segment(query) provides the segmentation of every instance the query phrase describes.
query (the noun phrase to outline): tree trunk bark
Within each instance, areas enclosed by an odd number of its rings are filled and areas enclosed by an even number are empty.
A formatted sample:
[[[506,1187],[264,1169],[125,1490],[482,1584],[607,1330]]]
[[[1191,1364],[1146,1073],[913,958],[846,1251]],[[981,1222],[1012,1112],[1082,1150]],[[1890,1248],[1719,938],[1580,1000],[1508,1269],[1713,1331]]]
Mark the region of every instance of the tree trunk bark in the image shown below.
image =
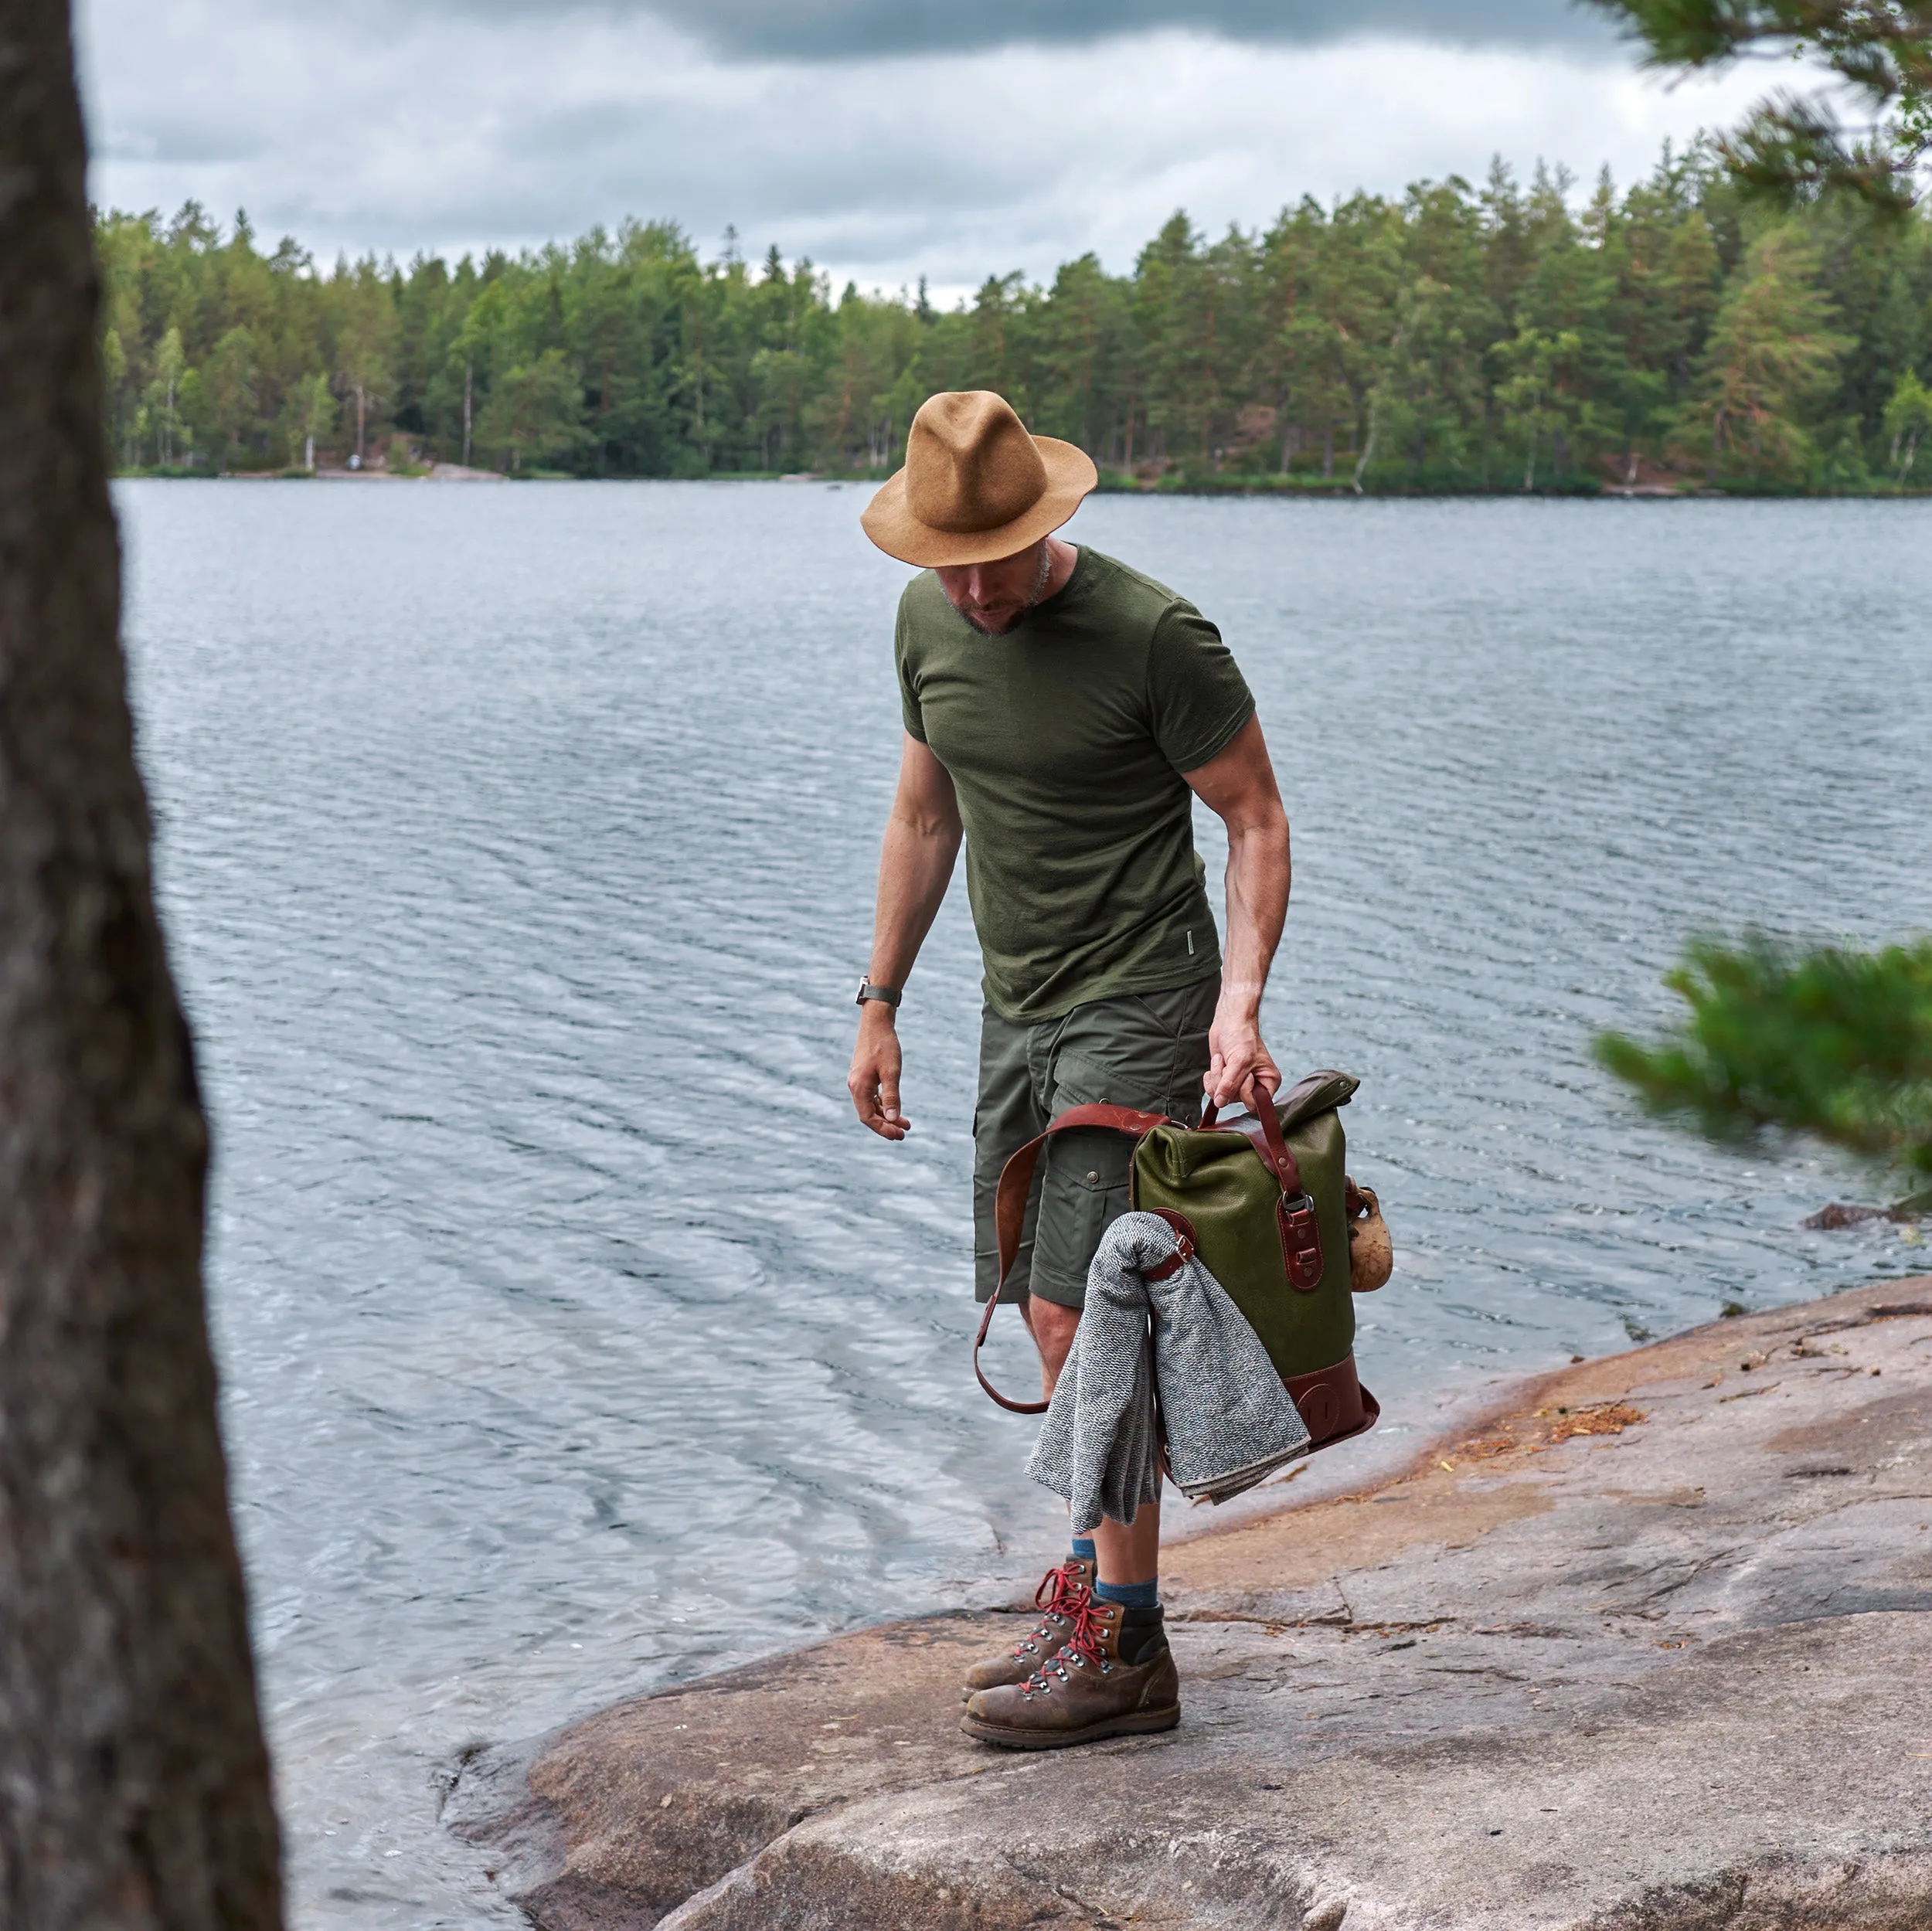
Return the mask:
[[[1357,495],[1363,493],[1363,478],[1374,454],[1379,430],[1379,413],[1372,398],[1370,401],[1367,430],[1359,454],[1352,477],[1352,488]]]
[[[0,1920],[12,1931],[270,1931],[281,1923],[279,1855],[221,1447],[199,1272],[207,1137],[188,1038],[151,900],[148,807],[137,770],[118,636],[119,556],[107,489],[94,265],[66,0],[9,0],[0,12]]]

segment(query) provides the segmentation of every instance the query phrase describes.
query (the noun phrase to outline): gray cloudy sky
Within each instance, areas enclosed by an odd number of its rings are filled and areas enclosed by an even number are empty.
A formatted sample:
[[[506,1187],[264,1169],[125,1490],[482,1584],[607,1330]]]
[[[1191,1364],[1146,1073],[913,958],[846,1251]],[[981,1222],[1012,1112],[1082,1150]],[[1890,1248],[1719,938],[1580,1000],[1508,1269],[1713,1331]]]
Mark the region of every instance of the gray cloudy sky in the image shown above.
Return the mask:
[[[1733,117],[1762,83],[1761,74],[1671,87],[1645,74],[1598,19],[1560,0],[621,0],[583,6],[522,0],[79,0],[97,201],[135,209],[199,199],[225,221],[241,205],[267,236],[291,232],[319,253],[526,246],[631,213],[679,219],[710,250],[734,224],[748,253],[774,243],[869,285],[900,286],[924,274],[948,292],[1014,267],[1037,275],[1089,247],[1117,269],[1177,205],[1209,229],[1265,221],[1284,201],[1483,169],[1497,151],[1525,173],[1543,156],[1590,176],[1607,160],[1622,179],[1649,166],[1663,138]]]

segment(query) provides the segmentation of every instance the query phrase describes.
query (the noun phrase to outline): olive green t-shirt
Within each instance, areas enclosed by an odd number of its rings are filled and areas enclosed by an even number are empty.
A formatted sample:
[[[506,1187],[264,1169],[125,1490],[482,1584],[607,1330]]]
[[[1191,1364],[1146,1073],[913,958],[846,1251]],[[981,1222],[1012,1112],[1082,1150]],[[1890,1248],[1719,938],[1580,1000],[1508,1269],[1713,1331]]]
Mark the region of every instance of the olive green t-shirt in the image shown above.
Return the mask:
[[[929,746],[953,778],[964,827],[969,899],[984,957],[985,998],[1000,1016],[1020,1024],[1057,1017],[1089,1000],[1188,985],[1219,970],[1219,943],[1192,834],[1192,794],[1182,777],[1222,753],[1253,714],[1253,698],[1216,628],[1172,590],[1083,546],[1069,583],[1002,637],[982,634],[956,612],[930,570],[908,583],[900,604],[895,647],[906,730]]]

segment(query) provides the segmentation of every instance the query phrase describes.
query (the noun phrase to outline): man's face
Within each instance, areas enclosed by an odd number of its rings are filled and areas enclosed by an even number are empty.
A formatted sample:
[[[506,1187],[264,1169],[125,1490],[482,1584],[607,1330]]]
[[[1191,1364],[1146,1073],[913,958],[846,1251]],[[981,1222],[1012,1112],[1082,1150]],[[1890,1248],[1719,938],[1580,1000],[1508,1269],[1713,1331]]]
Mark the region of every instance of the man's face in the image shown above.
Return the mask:
[[[968,623],[987,634],[997,635],[1009,631],[1033,604],[1042,586],[1047,553],[1047,539],[1023,550],[990,563],[937,569],[935,573],[949,601]]]

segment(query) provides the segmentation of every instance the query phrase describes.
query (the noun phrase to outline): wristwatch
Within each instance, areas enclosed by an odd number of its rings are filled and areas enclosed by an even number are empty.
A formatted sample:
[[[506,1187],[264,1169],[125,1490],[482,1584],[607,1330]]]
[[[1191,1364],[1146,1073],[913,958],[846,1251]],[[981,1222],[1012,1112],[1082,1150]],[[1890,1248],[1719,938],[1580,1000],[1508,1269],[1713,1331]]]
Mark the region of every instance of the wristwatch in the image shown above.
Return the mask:
[[[903,996],[902,990],[873,984],[862,977],[858,989],[855,1004],[862,1005],[875,1000],[895,1009],[900,1006]]]

